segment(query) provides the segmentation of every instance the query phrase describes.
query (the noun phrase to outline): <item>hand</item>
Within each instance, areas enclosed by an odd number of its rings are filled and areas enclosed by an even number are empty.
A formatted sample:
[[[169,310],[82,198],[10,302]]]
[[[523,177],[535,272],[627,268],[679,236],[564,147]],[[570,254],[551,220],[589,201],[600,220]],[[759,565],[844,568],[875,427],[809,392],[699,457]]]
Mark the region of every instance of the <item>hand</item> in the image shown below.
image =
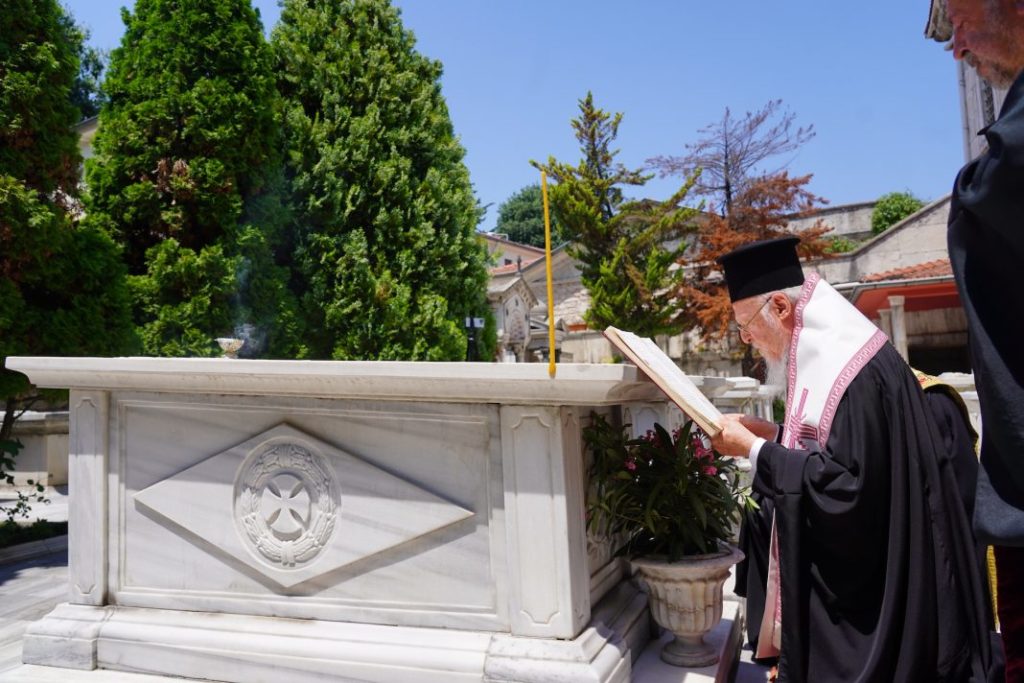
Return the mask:
[[[736,416],[745,427],[758,437],[763,438],[768,441],[775,441],[779,426],[775,423],[752,415],[744,414],[729,414]]]
[[[743,424],[743,415],[737,414],[724,414],[721,422],[722,430],[719,434],[711,439],[713,448],[722,455],[737,457],[748,457],[750,449],[757,437],[754,433]]]

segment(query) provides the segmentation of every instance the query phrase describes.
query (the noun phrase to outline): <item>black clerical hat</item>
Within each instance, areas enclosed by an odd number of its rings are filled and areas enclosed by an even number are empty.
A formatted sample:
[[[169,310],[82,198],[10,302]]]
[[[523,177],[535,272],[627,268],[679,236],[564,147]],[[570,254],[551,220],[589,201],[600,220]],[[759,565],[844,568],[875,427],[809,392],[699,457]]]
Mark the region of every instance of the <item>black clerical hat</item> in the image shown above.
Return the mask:
[[[717,262],[722,265],[729,292],[730,300],[735,301],[803,284],[804,276],[795,247],[800,241],[799,237],[791,236],[775,239],[748,243],[718,258]]]

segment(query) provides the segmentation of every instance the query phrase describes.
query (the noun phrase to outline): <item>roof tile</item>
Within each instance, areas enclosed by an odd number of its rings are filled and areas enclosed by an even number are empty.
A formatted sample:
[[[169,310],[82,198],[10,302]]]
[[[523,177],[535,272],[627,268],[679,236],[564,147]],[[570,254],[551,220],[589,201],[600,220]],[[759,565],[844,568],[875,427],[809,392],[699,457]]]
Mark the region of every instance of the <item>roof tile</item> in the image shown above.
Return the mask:
[[[938,277],[952,275],[952,269],[949,259],[938,259],[911,266],[865,275],[860,278],[860,282],[878,282],[892,280],[908,280],[932,277]]]

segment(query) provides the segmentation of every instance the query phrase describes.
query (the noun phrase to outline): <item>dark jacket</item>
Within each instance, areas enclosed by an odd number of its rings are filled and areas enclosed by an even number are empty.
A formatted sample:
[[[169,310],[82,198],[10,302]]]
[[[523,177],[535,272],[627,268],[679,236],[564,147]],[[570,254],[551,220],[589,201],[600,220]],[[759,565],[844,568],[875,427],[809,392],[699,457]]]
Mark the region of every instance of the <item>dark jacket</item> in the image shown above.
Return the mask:
[[[979,541],[999,545],[1024,546],[1024,95],[1024,73],[1010,89],[997,121],[983,131],[990,149],[961,169],[954,186],[948,230],[948,243],[951,262],[969,325],[970,355],[982,414],[981,470],[978,477],[974,524]]]

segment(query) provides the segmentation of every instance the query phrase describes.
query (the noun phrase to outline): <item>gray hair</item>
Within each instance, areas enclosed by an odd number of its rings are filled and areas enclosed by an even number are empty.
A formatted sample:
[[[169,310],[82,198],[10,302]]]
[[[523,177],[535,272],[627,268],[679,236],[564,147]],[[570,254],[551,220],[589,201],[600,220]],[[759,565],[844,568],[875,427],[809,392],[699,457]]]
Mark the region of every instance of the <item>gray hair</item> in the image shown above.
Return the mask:
[[[944,43],[951,40],[953,32],[951,23],[948,18],[947,7],[946,0],[931,0],[928,18],[925,30],[925,36],[939,42]]]

